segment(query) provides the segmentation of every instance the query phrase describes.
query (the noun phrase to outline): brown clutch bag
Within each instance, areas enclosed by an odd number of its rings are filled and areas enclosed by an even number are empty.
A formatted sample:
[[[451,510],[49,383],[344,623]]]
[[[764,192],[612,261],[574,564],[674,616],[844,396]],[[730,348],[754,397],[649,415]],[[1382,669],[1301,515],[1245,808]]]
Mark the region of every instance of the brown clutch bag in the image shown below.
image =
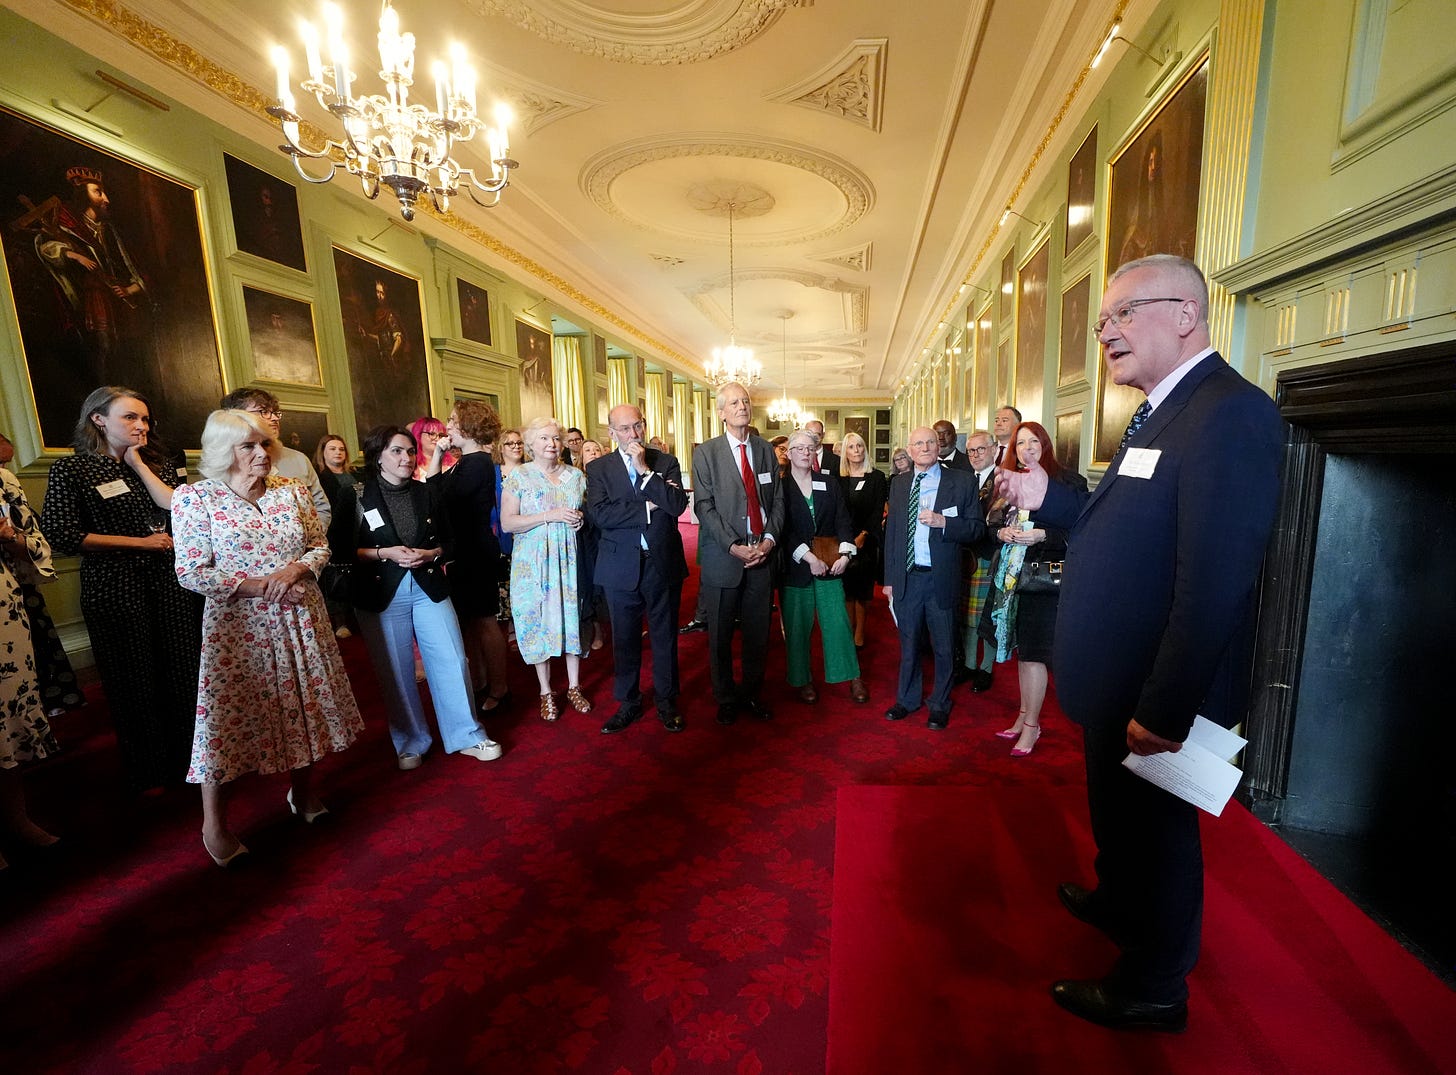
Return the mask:
[[[811,551],[813,555],[827,565],[831,565],[840,557],[839,548],[840,542],[832,536],[819,536],[812,538]]]

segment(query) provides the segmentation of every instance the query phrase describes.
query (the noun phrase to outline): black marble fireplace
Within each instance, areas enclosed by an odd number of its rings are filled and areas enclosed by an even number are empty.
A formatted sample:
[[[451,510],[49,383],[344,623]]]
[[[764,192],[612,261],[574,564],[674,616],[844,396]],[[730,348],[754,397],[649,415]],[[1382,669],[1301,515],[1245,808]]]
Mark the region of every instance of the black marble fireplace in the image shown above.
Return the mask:
[[[1288,424],[1280,511],[1264,572],[1242,799],[1253,811],[1438,970],[1456,982],[1456,930],[1448,877],[1456,860],[1456,365],[1456,342],[1297,369],[1280,376],[1275,399]]]

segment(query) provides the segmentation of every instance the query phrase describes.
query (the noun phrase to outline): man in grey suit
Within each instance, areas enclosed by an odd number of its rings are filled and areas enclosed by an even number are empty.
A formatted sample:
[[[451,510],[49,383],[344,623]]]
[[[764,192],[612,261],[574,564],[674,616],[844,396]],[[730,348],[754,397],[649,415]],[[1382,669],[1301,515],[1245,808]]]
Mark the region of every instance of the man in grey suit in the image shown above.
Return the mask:
[[[770,558],[784,519],[776,456],[768,442],[750,432],[751,402],[747,389],[733,381],[719,388],[717,402],[725,433],[702,444],[693,454],[695,508],[699,523],[700,580],[708,624],[711,680],[718,705],[717,723],[733,724],[740,709],[759,720],[771,720],[771,712],[759,699],[770,627],[772,586]],[[741,679],[734,681],[732,639],[737,625],[742,627]]]
[[[901,720],[920,707],[923,696],[920,642],[923,627],[934,654],[935,679],[929,697],[928,728],[942,731],[948,724],[955,638],[962,597],[962,546],[978,540],[985,531],[974,473],[942,466],[938,458],[938,441],[933,429],[923,427],[912,430],[907,447],[913,463],[911,472],[896,475],[891,483],[885,532],[884,582],[899,629],[901,659],[896,703],[885,714],[887,720]]]

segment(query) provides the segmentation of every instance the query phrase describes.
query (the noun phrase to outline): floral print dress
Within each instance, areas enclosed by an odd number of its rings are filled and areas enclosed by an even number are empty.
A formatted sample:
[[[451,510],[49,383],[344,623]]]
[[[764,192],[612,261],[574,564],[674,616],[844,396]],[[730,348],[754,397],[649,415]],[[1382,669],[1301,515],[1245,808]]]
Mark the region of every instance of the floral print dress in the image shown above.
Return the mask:
[[[19,538],[25,543],[25,553],[0,545],[0,768],[12,768],[22,762],[40,759],[57,750],[42,706],[32,649],[31,630],[25,607],[22,581],[38,581],[42,575],[55,577],[50,564],[50,548],[16,478],[8,470],[0,469],[4,503]]]
[[[334,638],[323,597],[314,581],[329,559],[326,537],[307,489],[297,481],[271,475],[255,506],[216,478],[178,489],[172,503],[176,573],[182,586],[205,596],[196,728],[187,782],[219,785],[251,772],[274,773],[308,765],[328,752],[347,748],[363,726]],[[266,576],[297,561],[310,568],[306,600],[295,606],[235,596],[236,587],[247,578]]]
[[[519,654],[527,664],[536,665],[553,656],[584,653],[579,628],[579,596],[577,572],[577,533],[566,523],[551,522],[515,534],[511,561],[510,602]],[[562,507],[581,509],[585,493],[585,475],[579,468],[560,467],[555,482],[533,463],[517,466],[505,480],[503,490],[518,497],[520,514],[530,516]]]

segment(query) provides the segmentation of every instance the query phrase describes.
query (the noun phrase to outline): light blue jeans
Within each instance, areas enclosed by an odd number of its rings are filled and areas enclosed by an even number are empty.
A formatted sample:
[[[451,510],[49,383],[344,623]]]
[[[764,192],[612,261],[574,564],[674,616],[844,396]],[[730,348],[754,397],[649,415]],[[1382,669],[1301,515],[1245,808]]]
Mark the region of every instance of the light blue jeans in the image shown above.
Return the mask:
[[[433,742],[415,677],[413,643],[418,644],[445,751],[455,752],[489,739],[474,715],[468,665],[456,614],[449,598],[436,603],[407,574],[401,581],[394,598],[382,613],[358,611],[358,621],[383,691],[391,738],[397,754],[425,754]]]

